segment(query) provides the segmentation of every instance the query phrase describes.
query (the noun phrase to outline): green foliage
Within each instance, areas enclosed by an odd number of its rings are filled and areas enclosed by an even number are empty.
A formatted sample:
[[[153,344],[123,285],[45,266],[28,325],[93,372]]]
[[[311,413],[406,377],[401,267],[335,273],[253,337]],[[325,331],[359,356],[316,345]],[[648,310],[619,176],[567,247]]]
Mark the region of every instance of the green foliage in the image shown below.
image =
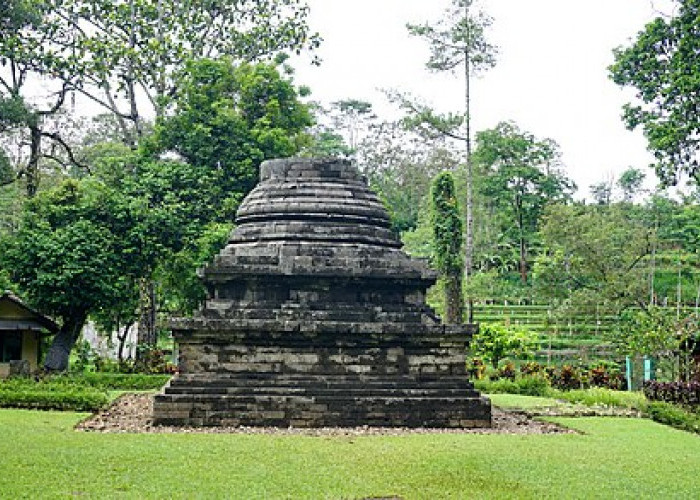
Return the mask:
[[[453,0],[443,19],[433,25],[426,23],[421,25],[407,24],[409,34],[425,38],[430,44],[431,55],[427,65],[430,70],[438,71],[453,70],[465,63],[467,56],[470,66],[470,72],[479,72],[491,68],[495,65],[496,47],[487,41],[485,33],[492,23],[492,19],[482,11],[476,11],[473,0]]]
[[[644,395],[639,392],[622,391],[596,387],[592,388],[562,391],[554,391],[549,395],[575,404],[583,404],[587,406],[598,406],[622,408],[638,410],[643,410],[647,408],[647,401]]]
[[[474,355],[481,356],[492,363],[493,368],[497,368],[500,361],[506,357],[525,358],[532,355],[538,344],[537,337],[531,332],[521,327],[509,327],[497,324],[480,324],[479,331],[472,339],[471,344],[471,350]]]
[[[610,339],[622,354],[631,355],[657,355],[666,351],[676,351],[692,334],[688,329],[682,328],[680,322],[676,321],[676,314],[673,310],[656,306],[651,306],[645,310],[628,309],[622,312],[617,329],[612,332]]]
[[[259,165],[266,159],[291,156],[297,153],[307,140],[305,129],[313,123],[308,107],[299,101],[298,94],[290,79],[283,77],[274,65],[261,63],[235,65],[228,59],[189,61],[182,82],[182,89],[176,99],[177,113],[158,122],[153,139],[145,146],[146,153],[154,157],[164,152],[174,151],[185,160],[191,173],[187,176],[189,189],[196,194],[188,199],[202,209],[194,215],[207,222],[228,222],[232,220],[239,202],[257,182]],[[171,178],[175,180],[186,174],[182,170]],[[196,200],[201,194],[206,194],[207,198]]]
[[[179,94],[184,61],[199,59],[213,55],[229,57],[245,61],[269,59],[286,51],[296,52],[317,47],[320,41],[318,36],[310,32],[307,24],[308,6],[297,0],[238,0],[234,2],[179,2],[171,0],[135,0],[128,3],[99,0],[79,0],[68,2],[60,0],[47,0],[33,3],[37,21],[23,24],[21,29],[8,30],[0,44],[0,57],[9,58],[37,72],[85,93],[117,117],[124,142],[134,146],[143,133],[143,116],[148,114],[136,96],[135,88],[146,95],[157,116],[164,116],[174,96]],[[120,101],[126,101],[129,111],[120,108]],[[75,26],[90,26],[90,29],[75,29]]]
[[[633,167],[629,167],[618,177],[617,184],[622,192],[622,200],[629,203],[633,201],[635,195],[639,194],[642,189],[646,174],[639,169]]]
[[[1,254],[3,267],[11,270],[12,277],[23,289],[32,303],[41,310],[66,320],[79,311],[87,313],[120,299],[117,292],[127,277],[137,275],[144,262],[145,251],[138,221],[141,208],[137,202],[125,199],[99,182],[70,180],[63,183],[57,188],[42,193],[27,204],[21,227],[12,237],[4,240]]]
[[[697,112],[698,100],[700,93],[700,38],[697,34],[700,23],[700,0],[682,0],[677,3],[677,11],[670,17],[659,17],[646,25],[632,45],[615,51],[615,62],[610,68],[611,78],[619,85],[635,88],[639,104],[625,104],[623,120],[630,129],[641,127],[656,158],[656,173],[666,184],[675,184],[683,172],[700,181],[700,173],[697,153],[699,142],[700,123]]]
[[[395,230],[401,232],[416,230],[421,224],[425,224],[426,234],[430,232],[429,213],[429,195],[431,183],[438,173],[459,164],[459,157],[444,137],[426,137],[412,128],[406,127],[405,122],[375,122],[357,146],[355,156],[358,167],[367,176],[371,188],[378,194],[388,210]],[[429,235],[426,244],[430,239]]]
[[[68,356],[88,315],[119,306],[133,294],[133,282],[150,269],[161,253],[161,241],[146,236],[168,234],[167,220],[145,205],[142,199],[128,197],[96,180],[88,179],[83,181],[67,180],[55,188],[43,192],[27,202],[20,226],[15,233],[0,240],[0,267],[9,270],[10,276],[34,307],[61,320],[61,329],[55,337],[46,359],[46,366],[51,369],[63,370],[67,368]]]
[[[49,378],[38,381],[20,378],[12,378],[0,382],[0,407],[25,408],[48,410],[81,411],[95,411],[104,407],[109,401],[107,394],[101,390],[85,384],[76,384],[65,378]]]
[[[504,378],[500,378],[496,380],[489,380],[485,379],[474,381],[475,388],[485,393],[508,394],[517,394],[531,396],[548,397],[552,395],[552,390],[548,380],[544,377],[540,375],[534,375],[530,376],[520,377],[514,379]]]
[[[456,196],[453,178],[451,172],[442,172],[435,177],[431,192],[433,239],[435,264],[438,270],[445,275],[452,275],[461,274],[463,267],[463,259],[461,250],[463,225],[460,215],[459,205]]]
[[[515,261],[523,283],[527,282],[528,270],[533,250],[537,243],[540,218],[548,205],[570,201],[576,185],[561,172],[559,147],[550,139],[539,140],[528,132],[522,131],[513,123],[502,122],[493,129],[482,131],[477,134],[477,145],[473,157],[475,166],[480,172],[476,188],[483,202],[492,214],[495,230],[491,240],[484,242],[490,249],[482,249],[476,257],[482,261],[480,267],[489,269],[497,259],[502,262]]]
[[[88,372],[82,374],[65,376],[67,379],[78,385],[83,384],[105,391],[112,391],[116,390],[125,391],[137,391],[158,390],[164,386],[172,376],[168,374],[147,374],[137,373],[133,374],[113,373]]]
[[[545,251],[538,258],[535,265],[535,274],[539,293],[548,297],[575,298],[577,302],[599,303],[606,302],[610,306],[639,305],[648,295],[647,269],[643,265],[643,260],[651,251],[654,232],[637,219],[631,218],[627,210],[617,205],[604,210],[598,207],[553,205],[546,211],[542,228],[540,233]]]
[[[657,422],[683,430],[695,433],[700,435],[700,415],[696,412],[689,411],[670,403],[658,401],[654,401],[649,403],[646,408],[646,413],[648,417]]]
[[[434,263],[444,282],[445,298],[445,320],[449,323],[456,323],[461,322],[463,313],[462,278],[464,263],[462,254],[463,226],[456,196],[453,178],[451,172],[442,172],[436,176],[431,189],[431,199],[434,254]]]

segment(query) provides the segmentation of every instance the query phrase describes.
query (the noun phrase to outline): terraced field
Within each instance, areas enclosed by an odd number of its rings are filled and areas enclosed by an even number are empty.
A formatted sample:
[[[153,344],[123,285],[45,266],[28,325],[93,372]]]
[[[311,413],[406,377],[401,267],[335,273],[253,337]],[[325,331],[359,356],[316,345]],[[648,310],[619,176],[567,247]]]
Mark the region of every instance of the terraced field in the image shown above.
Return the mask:
[[[474,304],[474,321],[481,323],[496,323],[525,326],[538,334],[541,342],[541,348],[537,355],[538,360],[555,361],[586,360],[594,358],[611,358],[614,354],[606,340],[606,334],[612,332],[617,326],[618,316],[601,308],[593,308],[573,307],[568,310],[556,312],[551,306],[542,304],[521,305],[506,302],[497,304]],[[683,307],[680,314],[689,314],[695,311],[695,307]],[[676,307],[669,307],[669,310],[676,311]]]

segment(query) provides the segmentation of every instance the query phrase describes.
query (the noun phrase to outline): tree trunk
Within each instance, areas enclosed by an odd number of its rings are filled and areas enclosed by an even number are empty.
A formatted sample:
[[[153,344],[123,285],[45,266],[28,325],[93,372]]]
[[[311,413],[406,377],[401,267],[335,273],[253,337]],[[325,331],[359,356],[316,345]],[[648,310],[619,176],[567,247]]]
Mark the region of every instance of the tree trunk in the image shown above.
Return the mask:
[[[36,193],[38,189],[39,177],[39,163],[41,155],[41,140],[42,136],[40,127],[37,125],[30,125],[30,155],[26,169],[26,190],[28,198],[32,198]]]
[[[156,328],[156,302],[155,285],[151,279],[143,279],[140,284],[140,316],[137,334],[137,342],[139,346],[144,345],[155,346],[157,341]]]
[[[69,367],[69,359],[70,353],[76,342],[87,319],[87,314],[83,311],[74,317],[67,318],[59,331],[55,336],[45,358],[44,365],[45,370],[51,372],[58,372],[67,371]]]
[[[474,223],[473,219],[474,215],[473,190],[473,175],[472,154],[471,131],[470,100],[471,100],[470,89],[471,55],[469,13],[470,1],[465,1],[465,25],[467,30],[465,44],[464,64],[465,76],[465,129],[466,151],[466,207],[465,242],[464,282],[468,284],[471,274],[473,265],[474,243]],[[471,296],[468,299],[468,317],[470,321],[473,316],[472,303]]]
[[[464,303],[462,293],[462,276],[458,274],[454,275],[446,276],[444,285],[445,289],[445,323],[450,324],[461,324],[463,319]]]

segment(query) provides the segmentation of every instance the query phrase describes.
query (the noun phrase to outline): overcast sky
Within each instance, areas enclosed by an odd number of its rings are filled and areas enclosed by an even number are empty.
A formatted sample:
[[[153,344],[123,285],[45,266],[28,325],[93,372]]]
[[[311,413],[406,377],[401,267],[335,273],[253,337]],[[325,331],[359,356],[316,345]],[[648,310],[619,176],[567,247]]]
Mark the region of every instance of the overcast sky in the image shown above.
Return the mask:
[[[618,174],[629,166],[644,168],[650,177],[654,174],[646,168],[651,160],[642,133],[627,131],[620,120],[622,104],[632,97],[632,91],[623,91],[608,79],[607,67],[612,63],[612,48],[629,43],[665,2],[646,0],[482,0],[480,5],[495,19],[489,37],[500,49],[497,66],[473,83],[472,128],[477,131],[495,126],[499,121],[510,120],[541,138],[550,137],[560,144],[568,174],[577,182],[581,196],[587,195],[589,185]],[[326,103],[345,98],[355,98],[371,101],[380,115],[391,113],[379,89],[392,87],[419,96],[442,111],[463,111],[463,80],[449,74],[430,74],[424,65],[428,57],[427,43],[407,35],[405,23],[439,19],[450,0],[308,0],[311,10],[311,25],[325,40],[319,52],[323,62],[320,68],[298,63],[296,82],[311,87],[313,99]]]

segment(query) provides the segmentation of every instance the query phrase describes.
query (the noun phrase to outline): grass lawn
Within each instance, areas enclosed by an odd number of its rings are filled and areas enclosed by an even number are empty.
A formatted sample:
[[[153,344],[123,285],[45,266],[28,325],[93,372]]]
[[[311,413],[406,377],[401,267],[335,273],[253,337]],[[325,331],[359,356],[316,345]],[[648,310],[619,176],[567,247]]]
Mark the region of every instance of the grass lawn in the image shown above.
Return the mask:
[[[526,409],[558,407],[567,404],[554,398],[529,396],[524,395],[501,393],[487,394],[493,405],[503,408]]]
[[[508,435],[426,435],[347,437],[321,437],[193,434],[155,435],[82,433],[71,429],[85,414],[0,409],[0,498],[63,498],[77,496],[92,498],[317,498],[345,499],[390,496],[407,498],[697,498],[700,487],[700,437],[668,428],[647,420],[611,418],[555,419],[584,433],[577,435],[514,436]]]

